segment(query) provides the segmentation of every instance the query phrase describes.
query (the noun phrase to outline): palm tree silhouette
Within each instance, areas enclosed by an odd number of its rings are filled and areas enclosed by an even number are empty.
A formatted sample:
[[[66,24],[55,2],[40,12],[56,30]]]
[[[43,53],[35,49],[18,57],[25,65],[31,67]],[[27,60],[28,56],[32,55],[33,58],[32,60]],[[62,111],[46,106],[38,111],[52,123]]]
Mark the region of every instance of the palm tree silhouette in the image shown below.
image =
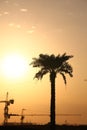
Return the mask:
[[[60,54],[56,56],[53,53],[52,55],[42,54],[39,55],[39,58],[32,58],[33,61],[32,61],[30,65],[32,65],[34,67],[38,67],[41,69],[36,73],[34,78],[37,78],[38,80],[43,78],[44,75],[48,73],[50,74],[51,90],[51,97],[50,112],[50,120],[51,128],[54,129],[55,129],[55,79],[57,75],[57,73],[61,74],[64,80],[65,85],[67,82],[66,83],[66,78],[65,74],[69,74],[70,77],[73,77],[72,71],[73,72],[72,66],[66,61],[73,57],[72,55],[66,55],[66,53],[62,54],[64,55],[60,55]]]

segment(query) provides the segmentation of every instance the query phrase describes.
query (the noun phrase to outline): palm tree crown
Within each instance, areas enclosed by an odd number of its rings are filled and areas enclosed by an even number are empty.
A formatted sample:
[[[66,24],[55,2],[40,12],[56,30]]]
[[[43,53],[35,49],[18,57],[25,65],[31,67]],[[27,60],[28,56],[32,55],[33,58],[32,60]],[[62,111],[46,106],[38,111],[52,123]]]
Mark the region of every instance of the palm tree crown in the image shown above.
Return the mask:
[[[60,54],[56,56],[53,54],[52,55],[42,54],[39,55],[39,58],[33,58],[33,62],[32,60],[31,65],[33,65],[33,67],[37,67],[42,68],[36,73],[34,78],[41,79],[42,79],[45,74],[48,73],[55,72],[55,74],[60,73],[63,77],[65,83],[66,85],[66,79],[65,74],[69,74],[71,78],[73,75],[72,74],[73,70],[71,66],[67,61],[68,60],[74,56],[70,55],[66,55],[66,53],[62,54],[64,55],[60,55]]]

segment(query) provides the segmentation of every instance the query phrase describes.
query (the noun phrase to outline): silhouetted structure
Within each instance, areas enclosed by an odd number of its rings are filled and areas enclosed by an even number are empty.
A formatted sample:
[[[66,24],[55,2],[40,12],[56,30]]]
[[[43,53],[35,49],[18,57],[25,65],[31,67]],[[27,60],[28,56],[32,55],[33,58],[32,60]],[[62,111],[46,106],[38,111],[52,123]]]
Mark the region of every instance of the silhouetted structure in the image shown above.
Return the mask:
[[[73,70],[71,66],[67,61],[74,56],[70,55],[66,55],[66,53],[62,54],[64,55],[60,55],[60,54],[56,56],[53,53],[52,55],[42,54],[39,55],[39,58],[33,58],[33,60],[30,65],[33,65],[33,67],[38,67],[41,69],[36,73],[34,78],[37,78],[38,80],[43,78],[44,75],[48,73],[50,73],[51,90],[51,98],[50,113],[50,118],[51,128],[54,130],[55,128],[55,79],[57,75],[57,73],[61,74],[64,80],[65,85],[66,83],[66,79],[65,74],[69,74],[70,77],[74,76],[72,74]]]
[[[4,123],[5,125],[8,121],[8,118],[10,118],[10,114],[8,113],[9,109],[8,107],[9,105],[14,103],[14,100],[12,99],[8,100],[8,91],[6,95],[6,100],[0,101],[0,103],[5,103],[4,112]]]
[[[25,109],[23,108],[21,112],[21,123],[22,125],[25,117],[23,111],[27,109]]]

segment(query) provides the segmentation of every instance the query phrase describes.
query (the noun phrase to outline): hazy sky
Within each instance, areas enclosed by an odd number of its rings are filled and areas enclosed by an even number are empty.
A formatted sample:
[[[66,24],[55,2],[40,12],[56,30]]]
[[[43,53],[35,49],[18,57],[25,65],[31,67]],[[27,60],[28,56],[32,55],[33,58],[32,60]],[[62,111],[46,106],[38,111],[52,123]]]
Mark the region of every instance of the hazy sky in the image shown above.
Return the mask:
[[[62,54],[65,52],[70,55],[75,56],[69,61],[73,68],[73,78],[71,78],[66,75],[67,79],[67,86],[64,85],[64,81],[60,75],[57,75],[56,82],[56,113],[60,114],[64,113],[65,114],[80,114],[83,116],[56,116],[56,123],[64,123],[66,119],[68,123],[87,124],[87,81],[86,83],[87,77],[87,57],[86,59],[87,53],[87,0],[0,0],[0,100],[5,100],[7,90],[9,93],[9,98],[14,98],[15,102],[14,104],[9,106],[9,113],[21,113],[21,109],[24,108],[26,109],[25,114],[37,113],[49,113],[50,109],[50,88],[49,75],[44,76],[44,77],[41,81],[33,80],[34,75],[38,69],[33,68],[29,65],[31,62],[33,57],[38,57],[39,53],[48,54]],[[25,117],[25,121],[29,122],[44,123],[49,122],[49,117],[29,117]],[[4,103],[0,103],[0,119],[1,124],[4,118],[3,116],[4,108]],[[20,121],[20,117],[11,117],[10,121]]]

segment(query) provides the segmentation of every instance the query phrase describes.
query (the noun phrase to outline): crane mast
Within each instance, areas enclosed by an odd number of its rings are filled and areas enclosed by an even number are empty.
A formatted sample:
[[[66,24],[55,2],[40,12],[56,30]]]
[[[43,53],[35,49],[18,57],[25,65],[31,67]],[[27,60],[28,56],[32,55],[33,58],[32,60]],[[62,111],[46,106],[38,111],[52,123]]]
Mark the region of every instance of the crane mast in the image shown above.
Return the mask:
[[[21,117],[20,121],[21,119],[21,124],[23,124],[23,121],[25,117],[23,112],[25,111],[23,110],[27,110],[23,108],[21,112]]]

